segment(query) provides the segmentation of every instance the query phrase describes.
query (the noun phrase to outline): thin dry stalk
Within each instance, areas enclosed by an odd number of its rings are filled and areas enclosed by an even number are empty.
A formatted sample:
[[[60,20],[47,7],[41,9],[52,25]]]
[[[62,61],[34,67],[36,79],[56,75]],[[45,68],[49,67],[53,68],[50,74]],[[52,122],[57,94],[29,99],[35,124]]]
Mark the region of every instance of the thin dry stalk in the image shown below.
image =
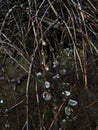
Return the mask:
[[[38,109],[39,121],[39,126],[40,130],[42,130],[42,121],[41,116],[40,105],[39,107],[40,103],[38,91],[38,85],[36,81],[35,86],[36,97]]]
[[[51,130],[57,118],[60,113],[60,112],[64,105],[64,103],[62,103],[58,109],[57,113],[55,115],[53,120],[52,121],[48,130]]]

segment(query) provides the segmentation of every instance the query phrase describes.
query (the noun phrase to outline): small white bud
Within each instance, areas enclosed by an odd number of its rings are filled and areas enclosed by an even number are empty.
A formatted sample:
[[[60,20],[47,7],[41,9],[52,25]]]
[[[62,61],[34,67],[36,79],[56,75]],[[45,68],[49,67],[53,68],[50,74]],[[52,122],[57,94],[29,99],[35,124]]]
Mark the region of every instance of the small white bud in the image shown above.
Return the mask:
[[[70,99],[68,103],[70,106],[75,106],[79,103],[77,101]]]
[[[0,104],[4,104],[2,103],[4,102],[1,98],[0,103]]]
[[[44,92],[43,95],[43,99],[47,101],[51,100],[52,97],[50,93],[48,92]]]
[[[71,115],[71,111],[72,111],[70,107],[68,106],[66,107],[65,108],[65,113],[68,117],[69,116]]]
[[[46,81],[45,82],[45,86],[46,88],[50,88],[50,82]]]
[[[49,67],[45,67],[45,70],[48,71],[49,71]]]
[[[44,41],[42,41],[42,45],[45,46],[46,46],[46,42]]]
[[[70,91],[65,91],[65,93],[67,97],[71,95]]]
[[[40,72],[39,72],[35,75],[39,78],[40,77],[42,77],[42,73]]]

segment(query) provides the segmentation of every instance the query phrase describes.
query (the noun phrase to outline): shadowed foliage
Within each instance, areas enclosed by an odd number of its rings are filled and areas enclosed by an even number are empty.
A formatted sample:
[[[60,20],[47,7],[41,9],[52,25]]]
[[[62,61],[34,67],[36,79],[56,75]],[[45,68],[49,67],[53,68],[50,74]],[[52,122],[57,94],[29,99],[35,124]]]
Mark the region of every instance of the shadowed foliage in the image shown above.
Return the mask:
[[[98,1],[96,0],[91,1],[89,0],[82,1],[82,0],[33,0],[20,0],[1,0],[0,3],[0,130],[68,130],[97,130],[98,124],[98,65]]]

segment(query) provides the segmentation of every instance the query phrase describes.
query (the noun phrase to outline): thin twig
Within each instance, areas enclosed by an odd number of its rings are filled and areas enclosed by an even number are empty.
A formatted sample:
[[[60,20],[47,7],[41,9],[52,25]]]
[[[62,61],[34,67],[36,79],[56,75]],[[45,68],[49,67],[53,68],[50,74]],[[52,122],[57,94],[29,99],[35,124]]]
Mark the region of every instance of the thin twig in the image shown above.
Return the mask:
[[[62,103],[59,108],[57,112],[54,117],[54,119],[53,119],[51,124],[50,125],[49,129],[47,130],[51,130],[58,116],[59,115],[62,108],[64,104],[65,103]]]

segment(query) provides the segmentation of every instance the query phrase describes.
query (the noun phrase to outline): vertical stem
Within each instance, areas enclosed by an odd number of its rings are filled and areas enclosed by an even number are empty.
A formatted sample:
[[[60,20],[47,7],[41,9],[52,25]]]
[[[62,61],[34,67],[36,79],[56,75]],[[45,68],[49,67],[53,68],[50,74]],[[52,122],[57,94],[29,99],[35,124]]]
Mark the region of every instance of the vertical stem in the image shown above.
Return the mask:
[[[29,71],[28,76],[26,88],[26,130],[29,130],[29,105],[28,107],[29,103],[29,92],[30,80],[32,69],[33,60],[33,56],[32,55],[31,63],[29,67]]]
[[[37,83],[36,81],[35,85],[36,97],[38,109],[39,119],[40,126],[39,124],[40,128],[38,129],[42,130],[42,126],[41,115],[39,104],[39,100],[38,89]]]
[[[88,86],[87,86],[87,68],[86,65],[87,65],[87,58],[86,58],[86,43],[84,38],[84,34],[86,35],[86,38],[88,38],[87,29],[86,29],[86,25],[85,25],[85,18],[83,12],[81,10],[83,9],[81,8],[81,3],[78,1],[78,8],[80,12],[81,20],[80,20],[80,24],[81,24],[81,32],[82,32],[82,47],[83,47],[84,84],[85,83],[85,88],[86,90],[88,89]],[[85,33],[83,34],[83,33]]]
[[[57,112],[58,107],[56,103],[57,101],[55,98],[53,106],[53,110],[54,118]],[[58,130],[58,117],[57,117],[54,124],[54,130]]]
[[[86,49],[85,51],[86,48],[84,38],[82,38],[83,50],[83,60],[84,64],[83,62],[84,66],[84,77],[85,87],[86,91],[88,89],[87,84],[87,75],[86,62]]]

